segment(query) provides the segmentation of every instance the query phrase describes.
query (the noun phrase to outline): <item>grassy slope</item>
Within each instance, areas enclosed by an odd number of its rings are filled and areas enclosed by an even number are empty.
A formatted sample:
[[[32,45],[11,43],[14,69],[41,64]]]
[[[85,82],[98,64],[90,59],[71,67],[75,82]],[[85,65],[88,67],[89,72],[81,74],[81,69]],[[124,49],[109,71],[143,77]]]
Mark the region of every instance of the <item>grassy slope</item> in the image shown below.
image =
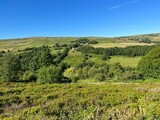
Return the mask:
[[[0,83],[0,119],[12,120],[23,119],[32,119],[36,120],[43,119],[103,119],[160,119],[160,83],[122,83],[90,84],[60,84],[62,85],[54,84],[50,85],[46,84],[45,85],[41,85],[34,83]],[[19,49],[23,49],[27,47],[37,47],[43,45],[47,45],[51,46],[57,42],[68,43],[76,38],[65,38],[61,39],[51,38],[27,38],[29,39],[18,40],[0,41],[0,50],[7,50],[7,49],[16,51]],[[141,57],[133,58],[122,57],[117,56],[108,61],[109,63],[120,62],[124,66],[130,66],[135,67],[140,58]],[[70,51],[69,55],[63,60],[75,66],[82,61],[82,53],[74,53]],[[114,39],[94,38],[89,38],[92,39],[99,40],[99,45],[105,44],[112,43]],[[102,61],[100,55],[91,55],[93,56],[89,59],[98,63],[106,63],[107,61]]]
[[[74,67],[80,64],[81,62],[82,64],[83,56],[81,52],[78,52],[70,50],[68,55],[64,60],[64,62],[68,63],[70,66]]]
[[[36,120],[45,119],[52,119],[56,120],[65,119],[83,119],[87,120],[92,119],[152,119],[156,119],[160,118],[160,83],[151,83],[153,84],[147,83],[117,83],[95,84],[59,84],[61,85],[55,84],[47,84],[41,85],[33,83],[0,83],[0,103],[1,107],[0,110],[1,114],[0,115],[0,119],[10,120],[25,119],[32,119]]]
[[[20,49],[23,49],[27,47],[38,47],[43,45],[47,45],[52,46],[56,43],[69,43],[74,40],[79,39],[75,37],[35,37],[33,38],[24,38],[16,39],[4,40],[0,40],[0,51],[3,50],[7,51],[8,50],[16,51]],[[141,37],[142,35],[140,36],[134,36],[122,38],[112,38],[94,37],[88,37],[88,39],[93,40],[95,40],[99,42],[99,43],[93,46],[98,47],[112,47],[116,46],[119,47],[123,47],[137,45],[149,45],[151,44],[147,44],[136,42],[138,41],[129,40],[129,38]],[[143,35],[143,37],[147,36],[148,37],[152,40],[160,41],[160,36],[147,35]]]
[[[110,59],[112,60],[109,60],[109,63],[113,63],[118,62],[124,67],[128,67],[126,66],[133,67],[137,67],[138,63],[141,59],[143,57],[128,57],[118,56],[114,56]]]
[[[129,66],[132,67],[136,67],[141,58],[142,57],[133,57],[117,56],[110,57],[112,58],[109,60],[104,60],[100,59],[102,58],[102,55],[92,54],[89,55],[91,56],[88,60],[88,61],[92,61],[97,63],[99,64],[108,63],[110,64],[118,62],[123,66],[125,67]],[[72,66],[73,67],[74,67],[81,63],[83,59],[83,57],[82,53],[74,51],[73,53],[72,49],[69,53],[69,55],[64,59],[64,63],[65,62]]]
[[[4,40],[0,41],[0,50],[6,50],[4,51],[9,50],[16,51],[20,49],[25,49],[27,47],[39,47],[45,45],[52,46],[56,43],[69,43],[77,38],[56,38],[44,37],[42,38],[28,38],[20,39],[8,40]]]
[[[153,34],[145,34],[132,36],[129,38],[136,38],[134,37],[138,38],[137,37],[141,38],[142,37],[146,37],[153,41],[160,41],[160,33],[157,33]]]

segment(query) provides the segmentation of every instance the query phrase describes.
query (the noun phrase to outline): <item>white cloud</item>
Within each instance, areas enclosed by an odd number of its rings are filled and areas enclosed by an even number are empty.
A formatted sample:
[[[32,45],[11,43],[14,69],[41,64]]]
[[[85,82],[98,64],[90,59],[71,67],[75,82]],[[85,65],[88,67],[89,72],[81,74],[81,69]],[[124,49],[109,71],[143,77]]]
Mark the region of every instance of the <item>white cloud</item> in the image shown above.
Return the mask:
[[[112,10],[124,7],[130,5],[139,1],[141,0],[133,0],[131,1],[130,1],[126,3],[121,4],[113,6],[107,9],[110,10],[108,11]]]
[[[123,7],[122,3],[121,5],[116,5],[109,8],[108,9],[108,10],[112,10],[117,9],[121,7]]]

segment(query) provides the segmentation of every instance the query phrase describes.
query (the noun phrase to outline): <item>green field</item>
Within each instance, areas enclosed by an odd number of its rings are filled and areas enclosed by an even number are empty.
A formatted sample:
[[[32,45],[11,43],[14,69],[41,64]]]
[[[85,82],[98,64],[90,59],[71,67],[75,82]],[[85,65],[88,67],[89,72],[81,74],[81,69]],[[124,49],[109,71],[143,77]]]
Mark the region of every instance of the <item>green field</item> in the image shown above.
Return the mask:
[[[39,38],[27,38],[8,40],[0,40],[0,50],[5,50],[5,51],[9,50],[13,51],[22,50],[28,47],[39,47],[45,45],[52,46],[56,43],[70,43],[72,41],[77,39],[78,38],[63,37],[65,38],[57,37],[58,38],[54,37],[43,37]]]
[[[118,56],[114,56],[110,58],[112,59],[109,60],[110,65],[112,63],[118,62],[124,67],[128,67],[126,66],[133,67],[137,67],[138,63],[141,59],[143,57],[128,57]]]
[[[110,60],[102,60],[102,55],[94,54],[89,54],[90,58],[89,57],[88,61],[92,61],[99,64],[106,64],[104,63],[112,64],[118,62],[124,67],[128,67],[126,66],[132,67],[136,67],[138,63],[142,57],[133,57],[117,56],[112,56]],[[70,54],[64,59],[64,63],[65,62],[67,63],[73,67],[74,67],[80,64],[81,63],[82,63],[83,58],[83,54],[81,52],[77,52],[72,50],[68,53]]]
[[[132,120],[134,119],[138,120],[145,119],[150,120],[148,119],[158,120],[160,117],[160,83],[117,83],[95,84],[43,84],[41,85],[33,83],[0,83],[0,106],[1,104],[0,113],[0,119],[11,120],[23,119],[34,120],[46,119],[61,120],[71,119],[72,120],[88,120],[95,119],[99,120],[114,119]]]
[[[83,56],[81,52],[73,51],[74,50],[70,50],[68,55],[64,60],[64,62],[68,63],[70,65],[75,67],[76,66],[80,64],[81,62],[82,64]]]
[[[132,57],[118,56],[112,56],[111,59],[107,60],[102,60],[102,55],[91,54],[92,57],[88,59],[91,61],[93,61],[97,63],[102,64],[106,63],[111,64],[118,62],[124,67],[128,67],[126,66],[132,67],[136,67],[138,63],[142,57]]]

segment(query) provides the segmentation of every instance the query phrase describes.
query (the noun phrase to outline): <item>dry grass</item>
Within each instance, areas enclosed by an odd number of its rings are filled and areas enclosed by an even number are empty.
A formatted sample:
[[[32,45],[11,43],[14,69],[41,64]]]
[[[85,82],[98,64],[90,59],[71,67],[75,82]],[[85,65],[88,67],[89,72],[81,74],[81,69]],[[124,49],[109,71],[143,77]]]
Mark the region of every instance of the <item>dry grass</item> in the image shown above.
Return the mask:
[[[99,44],[96,44],[92,46],[96,48],[100,47],[104,48],[117,47],[121,47],[134,46],[142,46],[146,45],[150,46],[155,44],[140,43],[103,43]]]

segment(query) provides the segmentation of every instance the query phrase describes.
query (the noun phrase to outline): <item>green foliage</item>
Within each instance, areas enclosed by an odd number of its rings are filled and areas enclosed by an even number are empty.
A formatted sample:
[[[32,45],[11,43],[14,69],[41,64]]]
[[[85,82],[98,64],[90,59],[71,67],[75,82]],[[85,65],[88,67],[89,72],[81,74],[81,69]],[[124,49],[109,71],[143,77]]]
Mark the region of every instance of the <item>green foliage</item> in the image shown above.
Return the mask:
[[[122,67],[120,63],[106,64],[97,64],[93,62],[83,62],[85,63],[81,63],[78,67],[74,67],[74,68],[68,70],[66,76],[72,79],[73,78],[75,77],[79,79],[80,80],[88,79],[92,79],[100,81],[113,80],[135,80],[144,79],[143,74],[139,73],[136,69],[129,67]]]
[[[57,43],[53,46],[55,50],[60,50],[64,47],[67,47],[67,44],[63,44]]]
[[[53,66],[43,67],[38,70],[37,78],[37,82],[40,83],[61,83],[70,82],[70,81],[69,79],[64,77],[63,74],[63,73],[66,68],[62,68],[65,66],[63,64],[62,66],[58,66],[58,67]]]
[[[70,47],[72,48],[76,48],[80,46],[88,46],[90,44],[97,44],[98,42],[94,40],[90,40],[86,38],[82,38],[72,41],[71,42]]]
[[[83,63],[87,61],[89,58],[88,54],[85,53],[83,56]]]
[[[121,63],[115,63],[111,65],[110,64],[110,69],[108,74],[110,78],[116,77],[116,79],[120,79],[120,77],[123,73],[124,72],[124,68],[119,64]]]
[[[48,46],[43,46],[41,47],[32,49],[30,52],[26,52],[19,54],[20,58],[21,67],[22,71],[31,70],[29,71],[35,72],[39,69],[44,66],[48,66],[52,64],[53,63],[52,60],[53,62],[53,57],[50,52],[50,50]]]
[[[87,45],[85,46],[79,46],[77,50],[82,52],[83,53],[88,53],[97,54],[101,54],[101,55],[105,54],[109,56],[112,56],[119,55],[132,57],[139,56],[143,56],[147,53],[156,46],[128,46],[124,48],[117,47],[107,48],[95,48],[92,46]]]
[[[55,66],[51,66],[47,67],[44,67],[39,69],[38,71],[37,78],[37,82],[40,83],[55,83],[61,78],[57,78],[59,77]]]
[[[0,59],[4,62],[1,66],[1,71],[0,76],[1,80],[6,81],[21,81],[25,82],[36,81],[36,78],[38,83],[53,83],[57,82],[59,83],[66,82],[70,82],[70,80],[69,79],[64,77],[63,74],[64,70],[69,66],[63,63],[59,63],[67,56],[69,49],[67,46],[64,50],[63,53],[59,53],[58,55],[52,55],[50,52],[50,48],[47,46],[41,46],[43,47],[35,48],[30,48],[26,49],[27,51],[20,53],[16,55],[11,54],[7,54],[4,58],[5,59]]]
[[[157,47],[149,52],[147,55],[142,58],[138,65],[138,70],[144,74],[146,78],[147,77],[158,78],[160,77],[160,46]]]
[[[4,51],[0,51],[0,57],[3,57],[4,56],[6,52]]]
[[[73,83],[77,83],[79,79],[77,76],[71,76],[71,78],[70,78],[72,82]]]
[[[72,45],[73,43],[79,45],[77,46],[81,45],[92,44],[97,44],[98,42],[94,40],[90,40],[86,38],[82,38],[78,39],[74,41],[72,41]]]
[[[150,45],[151,41],[149,38],[145,37],[146,38],[142,38],[138,41],[140,42],[147,43],[149,43]]]
[[[0,86],[0,103],[1,107],[0,110],[1,114],[0,115],[0,119],[4,119],[17,120],[17,119],[24,120],[22,119],[35,120],[47,119],[50,120],[64,120],[62,119],[71,120],[77,120],[75,119],[83,120],[83,119],[87,120],[94,119],[92,120],[120,119],[124,120],[126,119],[130,120],[135,119],[139,120],[144,119],[148,120],[152,119],[158,120],[160,117],[160,103],[159,105],[160,97],[160,83],[121,83],[89,84],[47,84],[25,83],[14,83],[2,82]]]
[[[3,81],[17,81],[18,79],[18,75],[20,68],[20,64],[19,64],[20,62],[17,56],[16,56],[11,53],[7,53],[3,59],[2,62],[4,63],[1,65],[0,74],[0,79]]]
[[[26,71],[23,73],[22,80],[26,82],[36,81],[37,77],[35,75],[32,71]]]
[[[70,49],[71,48],[67,47],[63,50],[63,54],[62,52],[61,54],[56,57],[58,58],[55,58],[54,63],[58,64],[67,56]]]
[[[104,52],[102,56],[102,60],[108,60],[112,58]]]
[[[78,52],[74,50],[70,50],[68,54],[64,59],[63,62],[64,62],[70,65],[71,66],[75,66],[73,67],[80,65],[78,64],[82,63],[83,59],[83,56],[81,52]]]

